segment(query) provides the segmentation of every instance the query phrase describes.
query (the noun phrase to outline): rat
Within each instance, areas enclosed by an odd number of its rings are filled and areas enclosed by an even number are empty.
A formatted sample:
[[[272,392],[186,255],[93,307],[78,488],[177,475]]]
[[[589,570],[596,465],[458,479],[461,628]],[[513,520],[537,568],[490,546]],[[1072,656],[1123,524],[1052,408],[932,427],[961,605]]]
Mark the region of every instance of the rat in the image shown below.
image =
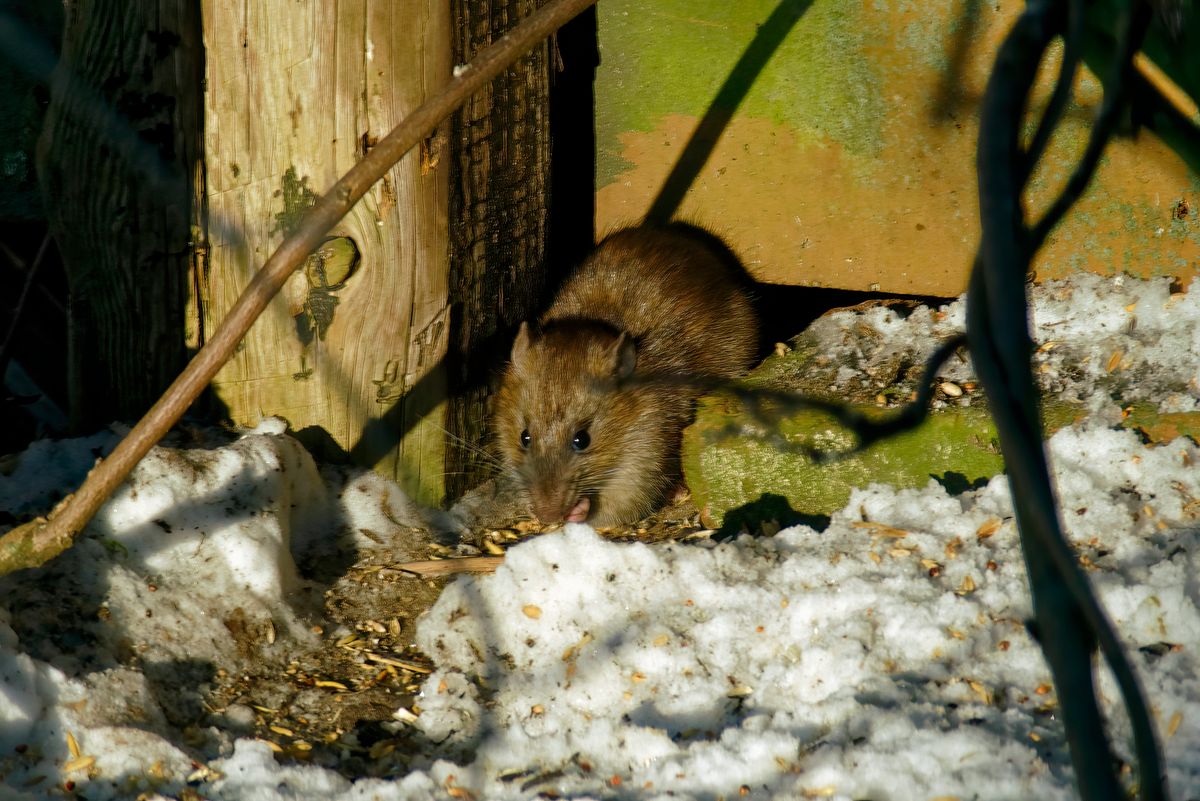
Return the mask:
[[[693,225],[674,224],[626,228],[607,235],[565,281],[546,312],[533,324],[521,323],[496,400],[494,421],[495,443],[510,480],[528,501],[529,509],[542,523],[585,522],[600,528],[633,522],[652,512],[679,481],[681,432],[693,417],[695,401],[707,383],[738,378],[752,365],[758,346],[758,321],[748,292],[749,278],[738,260],[717,236]]]

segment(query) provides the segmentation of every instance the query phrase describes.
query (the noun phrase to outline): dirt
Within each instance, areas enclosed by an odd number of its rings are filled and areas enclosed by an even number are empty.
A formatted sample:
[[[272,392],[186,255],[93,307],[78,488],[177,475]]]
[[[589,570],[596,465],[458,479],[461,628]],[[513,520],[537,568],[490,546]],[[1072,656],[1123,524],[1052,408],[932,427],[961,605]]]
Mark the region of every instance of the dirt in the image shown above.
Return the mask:
[[[396,719],[398,709],[402,717],[414,711],[420,684],[434,666],[414,646],[417,618],[432,605],[450,578],[423,578],[411,573],[382,549],[364,553],[358,561],[334,579],[325,592],[320,646],[280,668],[263,667],[234,674],[219,672],[204,703],[214,721],[196,720],[197,729],[238,716],[253,719],[237,736],[252,736],[271,743],[281,762],[322,765],[348,778],[400,776],[427,760],[428,744],[416,745],[416,730]],[[681,492],[667,507],[637,523],[600,532],[614,541],[656,542],[710,536],[687,492]],[[469,537],[482,544],[484,554],[498,551],[547,532],[531,521],[510,518],[476,526]],[[430,541],[425,558],[453,559],[458,550]],[[320,565],[300,565],[311,573],[319,573]]]

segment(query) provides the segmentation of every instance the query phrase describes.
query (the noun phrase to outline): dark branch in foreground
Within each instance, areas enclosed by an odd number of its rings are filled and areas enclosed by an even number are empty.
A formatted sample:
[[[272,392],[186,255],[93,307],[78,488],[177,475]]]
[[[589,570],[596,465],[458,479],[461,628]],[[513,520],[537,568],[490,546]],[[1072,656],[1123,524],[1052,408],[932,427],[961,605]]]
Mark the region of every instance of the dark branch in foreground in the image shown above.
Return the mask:
[[[1135,54],[1145,31],[1148,8],[1135,0],[1129,18],[1122,21],[1115,75],[1105,81],[1105,99],[1085,153],[1065,189],[1032,231],[1026,225],[1021,207],[1029,156],[1020,146],[1021,119],[1042,57],[1062,24],[1060,4],[1045,0],[1030,4],[1003,43],[990,78],[981,113],[978,161],[982,238],[968,293],[968,335],[974,364],[989,398],[1009,476],[1015,512],[1026,560],[1040,642],[1054,677],[1079,790],[1084,799],[1114,801],[1124,797],[1095,693],[1092,655],[1098,644],[1116,677],[1133,727],[1141,798],[1157,801],[1166,797],[1165,780],[1155,736],[1141,689],[1111,625],[1089,587],[1063,535],[1041,434],[1039,401],[1033,383],[1024,279],[1035,249],[1087,186],[1124,106]]]

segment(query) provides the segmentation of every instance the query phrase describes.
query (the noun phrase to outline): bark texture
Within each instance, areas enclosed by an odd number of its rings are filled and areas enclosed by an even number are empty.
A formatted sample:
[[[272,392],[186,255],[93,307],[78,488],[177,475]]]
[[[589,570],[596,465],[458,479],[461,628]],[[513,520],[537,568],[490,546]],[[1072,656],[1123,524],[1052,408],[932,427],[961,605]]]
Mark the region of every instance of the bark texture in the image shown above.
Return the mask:
[[[446,203],[448,167],[443,133],[408,155],[357,204],[303,269],[296,273],[246,338],[244,346],[213,384],[235,422],[252,425],[264,413],[283,416],[313,451],[325,459],[344,456],[396,478],[411,496],[431,504],[443,499],[445,379],[441,368],[448,336]],[[207,57],[205,105],[209,265],[197,283],[201,336],[230,307],[252,275],[313,202],[384,135],[450,77],[449,13],[439,0],[386,3],[357,0],[336,3],[248,2],[241,0],[203,0]]]
[[[549,92],[551,76],[551,45],[538,47],[473,97],[453,119],[451,130],[451,293],[453,304],[450,350],[454,393],[449,418],[452,445],[447,455],[447,488],[452,496],[478,482],[487,472],[486,460],[480,458],[480,449],[487,448],[488,401],[519,321],[534,316],[545,285],[545,262],[548,233],[550,170]],[[464,63],[545,2],[534,0],[451,0],[454,23],[453,54],[456,63]]]
[[[67,4],[61,60],[54,74],[52,96],[38,150],[38,172],[50,228],[61,253],[69,285],[69,403],[72,426],[76,431],[142,415],[185,364],[185,304],[195,197],[192,176],[200,148],[200,90],[203,65],[199,8],[184,0],[70,0]]]

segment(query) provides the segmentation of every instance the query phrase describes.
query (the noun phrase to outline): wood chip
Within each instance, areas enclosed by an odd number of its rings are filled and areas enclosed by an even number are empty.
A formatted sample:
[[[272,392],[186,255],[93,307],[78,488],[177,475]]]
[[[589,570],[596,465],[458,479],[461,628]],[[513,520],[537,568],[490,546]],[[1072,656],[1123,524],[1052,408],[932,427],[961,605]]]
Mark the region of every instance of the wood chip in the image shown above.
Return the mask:
[[[1002,522],[999,518],[994,517],[987,520],[979,526],[976,532],[976,536],[978,540],[982,540],[992,536],[1000,529]]]
[[[503,556],[505,552],[503,548],[491,540],[485,538],[482,542],[483,550],[494,556]]]
[[[969,680],[968,685],[971,689],[980,699],[983,704],[990,706],[994,700],[993,695],[989,689],[981,683],[974,680]]]
[[[340,682],[331,680],[317,680],[314,685],[319,688],[328,688],[342,690],[348,690],[349,688]]]
[[[593,637],[590,633],[585,633],[582,637],[579,642],[567,648],[564,652],[561,660],[565,662],[573,661],[584,647],[592,641]]]
[[[522,607],[522,611],[525,616],[531,619],[541,619],[542,611],[538,606],[531,604],[527,604]]]
[[[965,595],[974,592],[977,588],[973,579],[970,575],[966,575],[958,588],[954,592],[959,595]]]
[[[393,718],[403,723],[414,726],[419,717],[406,707],[400,707],[393,714]]]
[[[871,521],[852,521],[851,526],[855,528],[869,529],[872,535],[899,539],[907,536],[910,532],[895,528],[884,524]]]
[[[432,666],[409,660],[368,652],[363,653],[364,658],[375,663],[396,667],[415,673],[430,674],[433,670]]]
[[[953,398],[959,398],[964,394],[963,389],[955,383],[947,381],[940,384],[939,387],[940,391],[948,397]]]
[[[1119,366],[1124,355],[1123,351],[1118,349],[1111,354],[1106,365],[1106,372],[1111,373],[1115,371]]]
[[[224,774],[205,765],[200,765],[186,777],[186,781],[190,784],[205,782],[214,782],[224,778]]]
[[[503,557],[493,556],[474,556],[439,560],[426,560],[403,563],[396,565],[394,569],[424,577],[438,577],[466,573],[492,574],[503,562]]]
[[[81,753],[77,740],[71,732],[67,731],[65,736],[68,750],[72,758],[76,758],[80,757]]]
[[[96,758],[92,755],[76,757],[67,761],[62,767],[63,772],[71,772],[79,770],[88,770],[95,764]]]
[[[1181,711],[1176,711],[1170,719],[1167,728],[1167,736],[1172,737],[1175,735],[1181,724],[1183,719],[1183,715]]]

